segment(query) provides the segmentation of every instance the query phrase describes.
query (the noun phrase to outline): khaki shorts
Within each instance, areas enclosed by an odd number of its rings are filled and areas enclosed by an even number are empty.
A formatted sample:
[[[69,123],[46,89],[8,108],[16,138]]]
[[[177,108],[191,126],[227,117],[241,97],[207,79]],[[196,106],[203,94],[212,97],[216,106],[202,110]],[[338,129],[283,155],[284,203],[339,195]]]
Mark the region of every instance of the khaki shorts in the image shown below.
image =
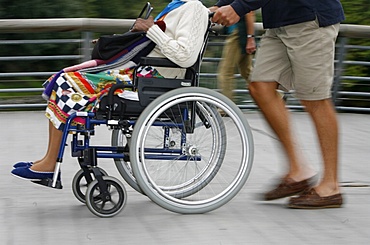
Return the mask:
[[[298,99],[305,100],[317,100],[326,99],[331,97],[331,88],[333,80],[334,70],[335,43],[340,24],[324,27],[319,27],[317,20],[273,29],[268,29],[262,37],[259,49],[256,54],[256,60],[254,69],[251,78],[252,82],[278,82],[280,89],[287,91],[294,90]]]

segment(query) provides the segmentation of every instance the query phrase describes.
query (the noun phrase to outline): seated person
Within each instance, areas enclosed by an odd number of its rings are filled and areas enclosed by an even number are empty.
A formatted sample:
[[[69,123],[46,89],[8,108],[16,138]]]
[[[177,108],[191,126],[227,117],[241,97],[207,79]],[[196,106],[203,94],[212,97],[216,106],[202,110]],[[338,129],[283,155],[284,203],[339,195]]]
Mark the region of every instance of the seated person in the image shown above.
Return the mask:
[[[92,109],[88,107],[103,93],[107,93],[112,84],[121,79],[125,80],[130,74],[126,66],[125,69],[117,70],[111,70],[98,73],[78,72],[63,72],[59,74],[48,99],[48,105],[46,111],[46,115],[49,120],[49,142],[47,151],[44,157],[39,160],[31,162],[20,162],[14,165],[12,172],[13,175],[24,179],[33,180],[37,180],[53,178],[53,176],[62,136],[62,131],[68,116],[77,111],[84,111]],[[196,62],[203,43],[209,20],[208,10],[199,0],[173,0],[159,15],[156,19],[161,19],[165,24],[164,32],[159,26],[155,24],[153,17],[146,19],[137,19],[137,20],[131,31],[145,31],[147,37],[156,44],[154,49],[149,53],[148,57],[163,57],[167,58],[181,67],[190,67]],[[179,78],[184,77],[185,69],[163,68],[151,68],[150,72],[157,76],[162,76],[168,78]],[[73,122],[83,124],[83,120],[78,119]]]

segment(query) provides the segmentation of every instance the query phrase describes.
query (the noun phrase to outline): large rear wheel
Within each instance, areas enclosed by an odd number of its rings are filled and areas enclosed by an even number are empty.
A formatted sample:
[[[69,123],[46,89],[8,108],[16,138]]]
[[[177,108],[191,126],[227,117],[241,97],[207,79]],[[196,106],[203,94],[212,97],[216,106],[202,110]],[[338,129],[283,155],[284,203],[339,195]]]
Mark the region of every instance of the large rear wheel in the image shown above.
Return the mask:
[[[201,213],[208,212],[220,207],[232,199],[244,185],[249,175],[253,160],[253,141],[251,131],[244,115],[234,103],[220,93],[204,88],[192,87],[177,89],[166,93],[156,99],[142,112],[135,125],[132,136],[136,140],[131,142],[130,151],[130,158],[133,174],[142,191],[154,202],[162,207],[174,212],[183,213]]]

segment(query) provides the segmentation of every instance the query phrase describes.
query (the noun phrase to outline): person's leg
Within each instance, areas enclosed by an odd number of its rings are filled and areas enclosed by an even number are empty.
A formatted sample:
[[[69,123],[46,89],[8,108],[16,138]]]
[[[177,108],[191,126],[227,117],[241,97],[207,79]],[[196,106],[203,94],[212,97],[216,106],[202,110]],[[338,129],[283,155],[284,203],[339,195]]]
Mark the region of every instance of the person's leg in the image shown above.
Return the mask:
[[[300,181],[305,180],[315,175],[315,172],[307,165],[303,162],[303,158],[299,153],[299,148],[293,138],[291,130],[290,117],[284,102],[276,92],[277,84],[276,82],[252,82],[249,87],[251,95],[259,107],[269,124],[280,140],[288,160],[288,168],[286,177],[292,179],[297,182]]]
[[[249,54],[242,54],[238,65],[241,76],[245,79],[246,83],[246,88],[248,88],[250,81],[250,75],[252,71],[253,64],[253,55]]]
[[[323,159],[324,165],[324,170],[322,179],[319,184],[315,188],[316,192],[321,196],[330,196],[339,193],[338,174],[338,124],[336,115],[331,99],[324,99],[326,100],[312,101],[302,101],[302,103],[306,108],[307,111],[311,116],[315,125],[319,141]]]
[[[267,121],[280,140],[285,154],[287,158],[287,169],[284,176],[274,188],[264,194],[264,200],[273,200],[298,194],[312,186],[312,181],[316,178],[312,178],[316,173],[303,159],[300,153],[300,149],[294,140],[291,129],[290,120],[290,116],[280,95],[276,91],[278,84],[280,89],[288,90],[292,89],[292,83],[294,76],[292,69],[291,61],[288,56],[288,51],[285,43],[279,37],[280,33],[280,29],[268,29],[262,37],[259,47],[255,55],[256,58],[251,77],[251,83],[249,87],[250,93],[264,115]]]
[[[49,151],[50,149],[50,145],[49,141],[50,143],[52,139],[52,133],[53,127],[50,127],[50,121],[49,124],[48,131],[49,135],[48,138],[48,143],[47,147],[48,147],[46,152],[50,152]],[[39,162],[43,161],[46,157],[47,154],[45,152],[45,154],[42,159],[37,160],[33,162],[33,165],[37,164]]]
[[[322,152],[322,157],[324,164],[323,180],[314,189],[318,195],[327,196],[331,196],[339,193],[337,170],[338,158],[338,129],[335,111],[331,101],[331,86],[333,81],[334,69],[335,44],[339,29],[339,24],[325,27],[319,27],[318,20],[285,27],[285,32],[280,36],[290,47],[288,54],[292,63],[293,71],[295,79],[294,84],[295,85],[296,97],[300,99],[312,119],[316,129],[320,147]],[[301,42],[289,42],[289,40],[298,40]]]
[[[238,32],[234,31],[227,39],[223,50],[222,57],[218,67],[218,85],[220,89],[222,94],[223,94],[227,97],[232,100],[234,99],[233,92],[235,87],[234,80],[234,76],[236,68],[236,63],[239,59],[240,53],[240,49],[238,41]]]
[[[62,131],[59,130],[54,127],[50,121],[49,122],[49,138],[48,147],[47,151],[45,155],[42,159],[37,161],[32,165],[31,169],[35,171],[46,172],[53,172],[56,162],[59,151],[61,139],[62,137]]]

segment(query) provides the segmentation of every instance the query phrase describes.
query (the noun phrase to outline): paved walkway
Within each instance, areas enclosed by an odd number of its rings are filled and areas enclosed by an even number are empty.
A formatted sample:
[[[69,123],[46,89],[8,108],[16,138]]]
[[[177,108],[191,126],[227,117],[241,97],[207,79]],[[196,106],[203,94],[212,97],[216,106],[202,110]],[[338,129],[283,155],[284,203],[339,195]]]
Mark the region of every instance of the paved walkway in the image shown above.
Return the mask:
[[[273,178],[278,177],[284,163],[284,159],[275,140],[259,112],[245,113],[253,130],[255,143],[255,160],[251,175],[244,189],[230,202],[221,208],[209,213],[200,215],[181,215],[164,210],[125,184],[128,194],[128,199],[125,209],[115,217],[106,219],[96,217],[73,196],[71,188],[72,179],[78,168],[76,160],[70,157],[69,147],[66,152],[63,165],[63,190],[57,190],[40,186],[12,177],[10,173],[13,164],[18,161],[34,160],[42,156],[46,149],[47,129],[47,121],[41,112],[0,112],[0,119],[0,244],[12,245],[77,244],[219,244],[370,244],[370,116],[358,114],[340,114],[340,177],[346,205],[340,209],[314,210],[293,210],[285,208],[286,199],[270,202],[258,202],[258,194],[267,189]],[[293,117],[296,135],[301,144],[301,149],[308,159],[319,171],[321,163],[312,125],[306,113],[294,112]],[[112,160],[106,159],[99,163],[109,174],[123,180],[115,168]],[[98,135],[99,141],[109,142],[110,134],[105,127],[98,127]]]

